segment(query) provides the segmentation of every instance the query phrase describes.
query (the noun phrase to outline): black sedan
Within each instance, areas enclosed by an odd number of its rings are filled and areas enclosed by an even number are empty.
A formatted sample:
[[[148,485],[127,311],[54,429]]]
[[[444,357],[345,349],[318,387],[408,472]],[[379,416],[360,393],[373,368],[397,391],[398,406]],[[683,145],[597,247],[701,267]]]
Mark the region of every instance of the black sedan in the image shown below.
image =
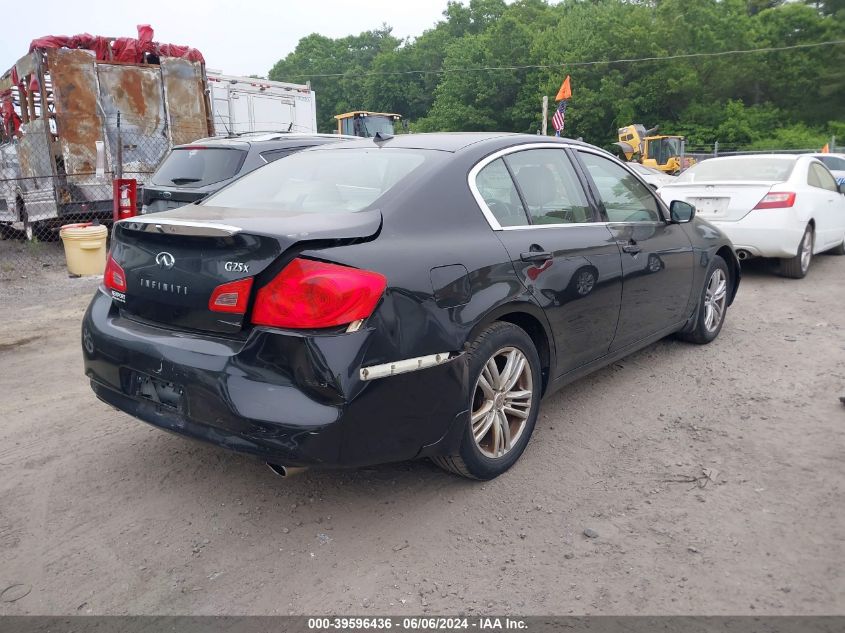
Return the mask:
[[[467,478],[490,479],[506,471],[522,454],[534,428],[542,398],[578,378],[672,333],[699,344],[717,337],[740,281],[740,267],[728,239],[680,200],[667,207],[634,172],[605,151],[574,141],[521,135],[472,133],[399,136],[321,146],[260,168],[197,205],[116,223],[103,285],[92,300],[82,326],[85,371],[98,398],[157,427],[257,456],[281,470],[306,466],[355,466],[425,457]]]

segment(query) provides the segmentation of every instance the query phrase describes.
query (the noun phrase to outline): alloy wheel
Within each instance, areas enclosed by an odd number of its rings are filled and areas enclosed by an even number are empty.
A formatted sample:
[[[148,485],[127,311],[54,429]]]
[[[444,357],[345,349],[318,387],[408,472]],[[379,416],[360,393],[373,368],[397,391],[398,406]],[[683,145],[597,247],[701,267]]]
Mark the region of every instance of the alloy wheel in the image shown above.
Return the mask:
[[[526,427],[531,410],[533,395],[533,378],[530,364],[524,353],[515,347],[504,347],[491,356],[485,364],[473,390],[472,402],[471,429],[477,447],[484,456],[491,458],[499,458],[508,453],[520,438]]]
[[[706,331],[713,333],[719,326],[723,318],[725,311],[727,296],[727,278],[725,273],[720,267],[713,270],[708,282],[705,293],[705,307],[704,324]]]
[[[807,230],[804,235],[801,245],[801,269],[805,274],[809,268],[812,257],[813,243],[813,231]]]

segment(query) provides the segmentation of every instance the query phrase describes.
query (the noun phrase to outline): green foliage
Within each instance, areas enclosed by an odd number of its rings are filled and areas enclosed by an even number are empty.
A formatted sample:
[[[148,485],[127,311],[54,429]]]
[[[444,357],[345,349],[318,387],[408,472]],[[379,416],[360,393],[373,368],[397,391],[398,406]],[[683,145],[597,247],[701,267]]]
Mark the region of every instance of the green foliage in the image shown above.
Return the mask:
[[[448,2],[441,21],[412,41],[395,39],[388,26],[334,40],[315,33],[306,37],[270,71],[270,79],[311,82],[317,93],[320,130],[334,130],[333,114],[355,109],[398,112],[410,121],[412,131],[497,130],[533,133],[541,127],[541,96],[550,96],[550,105],[566,73],[572,75],[573,97],[568,109],[566,134],[611,148],[618,127],[634,123],[660,127],[660,132],[686,134],[690,147],[707,146],[718,140],[723,148],[819,147],[834,133],[845,142],[845,45],[756,53],[683,57],[697,52],[717,53],[845,39],[845,0],[822,0],[804,3],[781,0],[565,0],[552,5],[546,0],[471,0],[466,4]],[[670,56],[675,59],[617,63],[612,60]]]

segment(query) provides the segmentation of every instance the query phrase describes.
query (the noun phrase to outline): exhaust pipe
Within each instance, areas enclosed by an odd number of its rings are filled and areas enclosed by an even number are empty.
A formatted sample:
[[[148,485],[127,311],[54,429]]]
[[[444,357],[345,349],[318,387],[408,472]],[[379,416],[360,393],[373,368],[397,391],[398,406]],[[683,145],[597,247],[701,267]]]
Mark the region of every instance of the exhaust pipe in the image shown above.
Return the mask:
[[[267,465],[271,471],[278,475],[282,477],[289,477],[304,472],[308,469],[304,467],[296,467],[267,463]]]
[[[737,256],[740,261],[744,261],[750,258],[751,256],[749,252],[744,250],[740,250],[738,251],[737,252]]]

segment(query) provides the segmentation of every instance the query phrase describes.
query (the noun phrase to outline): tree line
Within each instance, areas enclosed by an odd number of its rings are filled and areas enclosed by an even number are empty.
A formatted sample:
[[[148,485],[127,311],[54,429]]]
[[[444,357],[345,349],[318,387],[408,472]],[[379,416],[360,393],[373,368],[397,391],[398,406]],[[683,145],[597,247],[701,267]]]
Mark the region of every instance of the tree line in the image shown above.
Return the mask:
[[[317,93],[319,129],[328,132],[335,129],[334,114],[358,109],[401,113],[413,131],[506,131],[535,133],[541,126],[541,96],[554,97],[566,73],[572,76],[573,97],[567,111],[565,135],[608,147],[616,140],[616,128],[633,123],[660,127],[661,133],[684,134],[690,147],[706,147],[718,140],[722,148],[817,148],[835,134],[845,146],[845,45],[799,47],[820,42],[845,40],[845,0],[820,0],[806,3],[780,0],[568,0],[553,4],[545,0],[472,0],[467,4],[448,2],[441,20],[416,38],[398,39],[387,24],[366,32],[334,39],[315,33],[301,39],[293,52],[276,63],[269,73],[270,80],[310,82]],[[721,53],[771,48],[784,50],[750,53]],[[623,63],[614,60],[668,58]]]

